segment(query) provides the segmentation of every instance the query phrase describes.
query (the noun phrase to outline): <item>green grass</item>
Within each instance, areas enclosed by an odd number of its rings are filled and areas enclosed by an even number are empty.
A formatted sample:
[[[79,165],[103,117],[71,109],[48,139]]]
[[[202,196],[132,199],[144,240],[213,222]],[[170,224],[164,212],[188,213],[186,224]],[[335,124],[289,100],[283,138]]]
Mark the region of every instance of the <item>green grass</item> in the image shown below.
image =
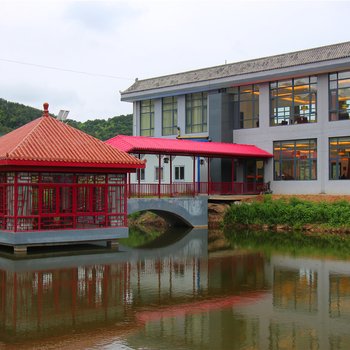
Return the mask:
[[[322,226],[335,228],[346,227],[350,228],[350,203],[346,201],[339,201],[331,203],[327,202],[314,202],[302,200],[293,197],[288,200],[284,199],[273,200],[268,194],[261,202],[242,203],[238,205],[232,205],[226,213],[224,219],[224,226],[229,227],[234,224],[255,225],[287,225],[295,229],[298,229],[307,224],[317,224]]]

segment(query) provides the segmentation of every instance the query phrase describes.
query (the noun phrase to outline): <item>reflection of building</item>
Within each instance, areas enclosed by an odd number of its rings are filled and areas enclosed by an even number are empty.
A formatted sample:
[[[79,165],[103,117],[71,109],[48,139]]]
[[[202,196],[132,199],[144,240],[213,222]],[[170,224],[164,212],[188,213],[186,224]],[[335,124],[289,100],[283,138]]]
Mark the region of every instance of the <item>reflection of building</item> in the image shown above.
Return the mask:
[[[259,319],[243,316],[235,310],[253,305],[266,298],[268,285],[267,272],[265,268],[263,255],[254,253],[244,253],[233,256],[210,258],[208,262],[208,288],[201,293],[198,300],[189,300],[189,294],[184,293],[182,302],[177,305],[162,306],[159,310],[148,312],[141,312],[140,319],[150,320],[145,323],[145,329],[141,334],[129,337],[128,341],[131,346],[137,348],[145,344],[149,347],[173,349],[170,345],[174,343],[174,348],[193,349],[201,348],[206,349],[243,349],[242,343],[248,349],[260,349],[259,344]]]
[[[240,162],[233,170],[225,161],[212,162],[212,182],[223,182],[227,178],[237,177],[238,181],[257,182],[263,175],[265,182],[270,181],[274,193],[350,193],[350,187],[345,187],[341,180],[350,178],[350,134],[349,130],[350,98],[350,42],[251,60],[142,80],[136,80],[133,85],[121,93],[121,100],[133,103],[134,117],[134,135],[175,138],[180,130],[182,137],[242,144],[253,144],[275,155],[274,160],[261,163],[253,160]],[[191,168],[185,164],[176,164],[175,167],[184,166],[191,172]],[[148,171],[154,172],[153,168]]]
[[[199,308],[195,302],[178,305],[177,313],[170,307],[151,314],[143,332],[129,338],[130,344],[138,346],[154,341],[162,345],[176,341],[177,347],[186,348],[260,349],[348,349],[350,328],[349,324],[350,306],[350,262],[271,256],[270,262],[261,254],[243,254],[232,257],[210,259],[208,267],[208,295],[206,308]],[[230,304],[226,305],[222,302],[227,292],[231,296]]]
[[[266,268],[269,274],[268,278],[272,283],[272,295],[260,301],[252,307],[236,310],[247,318],[259,316],[259,336],[261,348],[282,349],[280,348],[311,349],[345,349],[350,340],[349,334],[350,298],[350,262],[311,259],[280,257],[274,255]]]

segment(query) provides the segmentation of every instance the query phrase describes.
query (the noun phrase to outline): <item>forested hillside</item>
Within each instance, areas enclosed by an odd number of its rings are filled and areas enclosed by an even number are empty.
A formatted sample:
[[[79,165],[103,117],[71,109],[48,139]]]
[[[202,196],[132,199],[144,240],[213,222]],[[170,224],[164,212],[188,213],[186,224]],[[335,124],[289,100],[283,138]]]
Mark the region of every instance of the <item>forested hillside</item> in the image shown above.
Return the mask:
[[[110,118],[106,120],[97,119],[84,122],[79,122],[74,120],[68,119],[65,122],[74,127],[102,140],[106,140],[118,134],[132,135],[132,115],[123,115]],[[43,111],[17,103],[7,101],[0,98],[0,135],[5,134],[41,116]]]

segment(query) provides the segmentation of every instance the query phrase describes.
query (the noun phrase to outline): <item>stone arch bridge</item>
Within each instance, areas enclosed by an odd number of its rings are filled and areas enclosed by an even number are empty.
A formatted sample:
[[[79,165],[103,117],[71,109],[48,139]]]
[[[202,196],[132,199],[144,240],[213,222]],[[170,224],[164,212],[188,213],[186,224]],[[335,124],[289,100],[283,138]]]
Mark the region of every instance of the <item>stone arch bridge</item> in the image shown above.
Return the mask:
[[[197,197],[175,198],[132,198],[128,199],[128,215],[138,212],[149,211],[153,212],[165,219],[173,226],[185,226],[197,228],[208,228],[208,196],[195,196]]]

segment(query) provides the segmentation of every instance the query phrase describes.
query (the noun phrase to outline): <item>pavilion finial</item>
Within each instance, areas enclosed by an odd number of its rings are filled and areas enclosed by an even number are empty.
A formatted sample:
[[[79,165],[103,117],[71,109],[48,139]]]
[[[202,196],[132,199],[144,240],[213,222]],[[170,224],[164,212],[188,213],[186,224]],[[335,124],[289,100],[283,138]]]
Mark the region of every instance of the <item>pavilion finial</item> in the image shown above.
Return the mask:
[[[46,101],[43,105],[44,111],[43,115],[44,117],[48,117],[49,115],[49,110],[48,112],[49,105]]]

